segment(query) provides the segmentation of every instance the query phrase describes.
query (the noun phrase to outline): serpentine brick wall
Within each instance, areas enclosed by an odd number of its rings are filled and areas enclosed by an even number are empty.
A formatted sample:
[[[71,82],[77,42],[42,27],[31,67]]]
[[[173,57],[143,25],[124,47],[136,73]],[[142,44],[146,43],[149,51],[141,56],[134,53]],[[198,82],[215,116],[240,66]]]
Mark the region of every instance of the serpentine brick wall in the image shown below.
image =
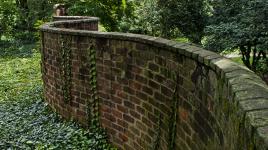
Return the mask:
[[[135,150],[168,150],[179,149],[183,150],[190,149],[224,149],[228,150],[249,149],[268,149],[268,88],[262,80],[249,70],[215,53],[203,49],[193,45],[180,43],[160,38],[142,35],[111,32],[97,32],[97,18],[82,18],[82,20],[72,20],[49,23],[41,27],[42,43],[42,67],[45,95],[46,100],[52,108],[67,119],[75,119],[86,127],[92,115],[92,104],[96,98],[100,100],[99,107],[101,124],[107,131],[110,140],[118,149]]]

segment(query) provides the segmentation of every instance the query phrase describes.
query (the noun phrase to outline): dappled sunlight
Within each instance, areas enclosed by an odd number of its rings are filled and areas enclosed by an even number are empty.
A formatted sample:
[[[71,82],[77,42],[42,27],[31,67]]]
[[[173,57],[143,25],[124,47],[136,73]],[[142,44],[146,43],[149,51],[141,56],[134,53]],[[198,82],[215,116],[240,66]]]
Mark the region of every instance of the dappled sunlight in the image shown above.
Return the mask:
[[[40,54],[35,52],[30,48],[34,46],[34,44],[30,44],[32,45],[28,45],[22,46],[28,48],[28,50],[24,52],[24,49],[17,51],[16,50],[16,55],[23,55],[28,54],[33,56],[31,57],[15,57],[17,56],[11,57],[14,55],[10,54],[12,56],[10,57],[0,57],[0,71],[1,69],[0,78],[0,101],[13,99],[15,97],[19,96],[22,92],[26,91],[30,88],[37,85],[41,85],[41,77],[40,64],[39,62],[40,58]],[[5,51],[6,49],[2,50]]]

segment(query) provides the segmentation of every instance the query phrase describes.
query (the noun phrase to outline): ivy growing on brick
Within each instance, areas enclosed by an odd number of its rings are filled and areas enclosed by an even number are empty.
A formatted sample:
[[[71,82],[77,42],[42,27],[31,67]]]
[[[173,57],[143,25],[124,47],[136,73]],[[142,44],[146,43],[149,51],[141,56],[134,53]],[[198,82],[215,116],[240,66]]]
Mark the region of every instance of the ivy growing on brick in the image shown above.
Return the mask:
[[[87,103],[87,111],[90,128],[94,129],[93,130],[98,128],[100,127],[99,120],[99,98],[97,92],[97,78],[96,61],[96,51],[94,47],[92,46],[88,48],[89,56],[89,68],[90,68],[89,72],[90,84],[90,96]]]
[[[158,150],[160,145],[161,131],[162,122],[161,121],[162,116],[160,112],[157,116],[158,116],[157,129],[157,131],[153,141],[153,149],[151,150]]]
[[[67,103],[69,103],[71,99],[70,93],[71,89],[71,47],[71,42],[72,38],[70,37],[65,37],[61,35],[59,40],[60,44],[60,67],[61,65],[60,71],[61,75],[60,75],[62,83],[61,88],[61,89],[63,93],[64,101]]]
[[[169,139],[168,150],[172,150],[176,149],[175,146],[176,135],[177,131],[176,133],[177,120],[178,116],[177,117],[178,107],[178,84],[176,84],[172,99],[173,102],[171,115],[169,125]],[[172,77],[176,79],[173,80],[177,82],[174,83],[178,83],[178,73],[176,73],[176,75]]]
[[[46,61],[44,50],[45,45],[44,44],[44,39],[41,43],[41,49],[40,47],[41,53],[41,71],[44,76],[47,72],[45,65],[45,59]],[[40,34],[40,38],[41,36],[43,40],[44,38],[44,33],[41,32]]]

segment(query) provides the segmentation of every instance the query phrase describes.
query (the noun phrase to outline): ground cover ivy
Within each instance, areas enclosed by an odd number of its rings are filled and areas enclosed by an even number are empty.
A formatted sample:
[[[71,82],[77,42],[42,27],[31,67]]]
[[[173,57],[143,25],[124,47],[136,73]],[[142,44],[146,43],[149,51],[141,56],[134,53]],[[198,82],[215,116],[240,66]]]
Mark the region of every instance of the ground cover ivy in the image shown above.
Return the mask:
[[[34,49],[35,45],[34,44],[22,45],[17,43],[15,44],[11,44],[7,46],[0,43],[0,121],[0,149],[81,149],[97,150],[108,149],[115,149],[107,142],[107,138],[105,133],[102,129],[91,132],[87,130],[72,122],[65,122],[56,114],[52,112],[48,106],[43,100],[43,95],[42,93],[43,89],[40,70],[40,53]]]

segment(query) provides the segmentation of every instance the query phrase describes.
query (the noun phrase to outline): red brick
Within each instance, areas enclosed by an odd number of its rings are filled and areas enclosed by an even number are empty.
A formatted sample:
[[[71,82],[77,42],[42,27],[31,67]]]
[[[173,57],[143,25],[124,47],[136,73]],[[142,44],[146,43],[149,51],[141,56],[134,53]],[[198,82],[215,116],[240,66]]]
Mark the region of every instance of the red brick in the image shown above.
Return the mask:
[[[148,85],[153,89],[158,89],[156,90],[160,89],[160,85],[156,82],[152,80],[149,80],[149,81]]]
[[[117,119],[117,123],[124,128],[128,128],[128,123],[126,121],[119,119]]]
[[[142,122],[148,126],[150,129],[152,126],[151,120],[150,122],[147,118],[143,117],[142,118]]]
[[[116,118],[118,118],[122,119],[122,113],[116,110],[112,109],[111,112]]]
[[[110,114],[108,113],[103,113],[104,118],[111,121],[111,122],[115,122],[116,120],[116,118]]]
[[[143,115],[145,114],[145,109],[139,106],[136,107],[136,108],[139,113]]]
[[[134,123],[135,119],[134,121],[134,118],[126,114],[123,114],[123,119],[130,123]]]
[[[150,95],[153,95],[153,91],[152,88],[146,87],[148,86],[143,86],[142,88],[143,92],[144,92]]]
[[[131,96],[130,99],[130,101],[134,103],[135,104],[139,105],[141,102],[141,100],[133,96]]]
[[[117,105],[117,109],[122,112],[125,113],[129,112],[128,111],[128,109],[121,105]]]
[[[139,75],[135,75],[137,76],[135,77],[136,81],[137,81],[141,83],[146,85],[148,80],[144,77]]]
[[[123,142],[127,142],[128,141],[128,137],[126,135],[119,133],[119,136]]]
[[[141,118],[140,114],[132,110],[130,110],[130,115],[137,119],[140,119]]]
[[[135,107],[135,105],[129,101],[125,100],[124,102],[124,106],[125,106],[130,109],[134,109]]]
[[[111,96],[111,98],[112,102],[113,102],[117,104],[122,104],[122,101],[124,101],[120,98],[115,96]]]
[[[101,112],[107,112],[107,113],[111,112],[111,111],[110,107],[109,107],[105,105],[101,105]]]
[[[122,127],[116,124],[112,123],[112,128],[118,131],[119,132],[123,132],[124,130]]]
[[[141,84],[135,81],[130,81],[129,86],[131,88],[136,90],[140,90],[142,86]]]
[[[128,97],[128,96],[125,92],[121,91],[118,91],[117,96],[123,99],[127,99]]]

